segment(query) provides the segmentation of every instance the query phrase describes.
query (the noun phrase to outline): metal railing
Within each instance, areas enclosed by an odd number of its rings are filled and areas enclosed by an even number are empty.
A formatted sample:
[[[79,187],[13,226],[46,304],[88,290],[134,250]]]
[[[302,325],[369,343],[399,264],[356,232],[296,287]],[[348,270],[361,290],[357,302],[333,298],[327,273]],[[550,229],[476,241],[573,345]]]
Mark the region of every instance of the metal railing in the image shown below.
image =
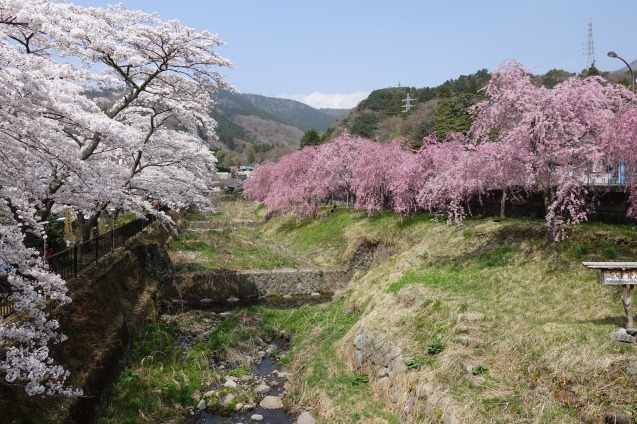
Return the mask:
[[[116,228],[112,228],[111,231],[101,234],[89,240],[46,258],[49,269],[53,272],[58,274],[65,280],[76,277],[88,268],[94,265],[103,257],[124,245],[126,241],[132,238],[157,219],[153,215],[147,214],[145,219],[139,218]],[[11,293],[11,287],[7,280],[0,275],[0,317],[5,317],[13,313],[14,303],[9,297]]]

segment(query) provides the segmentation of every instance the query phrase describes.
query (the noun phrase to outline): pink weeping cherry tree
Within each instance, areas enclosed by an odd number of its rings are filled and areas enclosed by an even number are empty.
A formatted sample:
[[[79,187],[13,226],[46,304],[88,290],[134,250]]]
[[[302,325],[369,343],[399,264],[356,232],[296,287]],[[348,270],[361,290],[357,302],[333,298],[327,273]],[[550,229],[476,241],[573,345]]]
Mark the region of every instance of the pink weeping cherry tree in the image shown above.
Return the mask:
[[[488,99],[475,106],[475,120],[469,134],[470,141],[477,144],[492,141],[507,147],[507,155],[500,160],[514,162],[519,173],[507,173],[502,176],[507,186],[515,186],[525,181],[532,182],[534,190],[542,194],[545,203],[547,228],[546,239],[548,243],[560,240],[564,235],[563,228],[586,220],[590,209],[587,175],[592,165],[605,164],[608,160],[608,151],[602,148],[605,136],[614,131],[609,125],[616,120],[617,116],[636,97],[625,88],[608,83],[596,76],[584,79],[572,78],[550,89],[533,84],[529,71],[516,62],[508,62],[498,68],[483,90]]]

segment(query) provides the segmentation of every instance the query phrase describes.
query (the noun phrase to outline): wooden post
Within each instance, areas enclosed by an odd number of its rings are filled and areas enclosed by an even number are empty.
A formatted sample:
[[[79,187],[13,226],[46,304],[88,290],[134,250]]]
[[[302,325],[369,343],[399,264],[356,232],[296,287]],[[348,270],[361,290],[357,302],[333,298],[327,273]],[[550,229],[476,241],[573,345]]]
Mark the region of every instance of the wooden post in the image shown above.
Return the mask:
[[[622,288],[622,299],[624,310],[627,316],[627,328],[633,328],[633,314],[632,303],[635,287],[635,285],[628,285],[624,284]]]
[[[627,317],[627,328],[634,328],[633,303],[634,294],[637,283],[637,262],[583,262],[582,264],[588,268],[601,270],[601,281],[603,285],[622,286],[622,293],[621,297],[623,307]]]

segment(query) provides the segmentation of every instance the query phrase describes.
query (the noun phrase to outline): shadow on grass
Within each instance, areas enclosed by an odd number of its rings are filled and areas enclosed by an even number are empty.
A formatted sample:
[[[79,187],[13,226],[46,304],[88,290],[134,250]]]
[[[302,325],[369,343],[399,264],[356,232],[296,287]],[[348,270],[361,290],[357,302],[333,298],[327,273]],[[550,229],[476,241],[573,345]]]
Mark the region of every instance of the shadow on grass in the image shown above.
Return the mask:
[[[610,325],[618,327],[625,327],[626,323],[626,316],[620,316],[614,315],[616,316],[607,316],[602,318],[590,319],[585,319],[575,320],[574,323],[579,324],[585,324],[602,325],[606,326]]]

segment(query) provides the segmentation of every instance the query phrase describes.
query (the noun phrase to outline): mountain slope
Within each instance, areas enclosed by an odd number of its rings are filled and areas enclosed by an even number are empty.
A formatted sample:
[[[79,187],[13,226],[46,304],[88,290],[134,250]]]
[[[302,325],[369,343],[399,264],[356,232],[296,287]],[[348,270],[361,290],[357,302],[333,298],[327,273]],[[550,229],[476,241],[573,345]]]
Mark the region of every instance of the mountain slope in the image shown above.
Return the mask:
[[[322,133],[338,119],[346,115],[349,109],[331,109],[319,110],[294,100],[275,98],[252,94],[243,94],[221,91],[215,95],[217,103],[210,114],[218,123],[217,131],[219,147],[226,151],[226,165],[242,163],[246,156],[244,150],[251,146],[256,153],[256,160],[272,159],[297,149],[304,132],[313,128]]]
[[[339,116],[334,116],[333,112],[327,112],[317,109],[294,100],[279,98],[275,98],[252,94],[244,94],[243,96],[251,102],[255,106],[275,116],[283,122],[296,127],[300,129],[304,132],[313,128],[321,133],[331,126]],[[340,117],[344,116],[349,110],[341,110]]]

